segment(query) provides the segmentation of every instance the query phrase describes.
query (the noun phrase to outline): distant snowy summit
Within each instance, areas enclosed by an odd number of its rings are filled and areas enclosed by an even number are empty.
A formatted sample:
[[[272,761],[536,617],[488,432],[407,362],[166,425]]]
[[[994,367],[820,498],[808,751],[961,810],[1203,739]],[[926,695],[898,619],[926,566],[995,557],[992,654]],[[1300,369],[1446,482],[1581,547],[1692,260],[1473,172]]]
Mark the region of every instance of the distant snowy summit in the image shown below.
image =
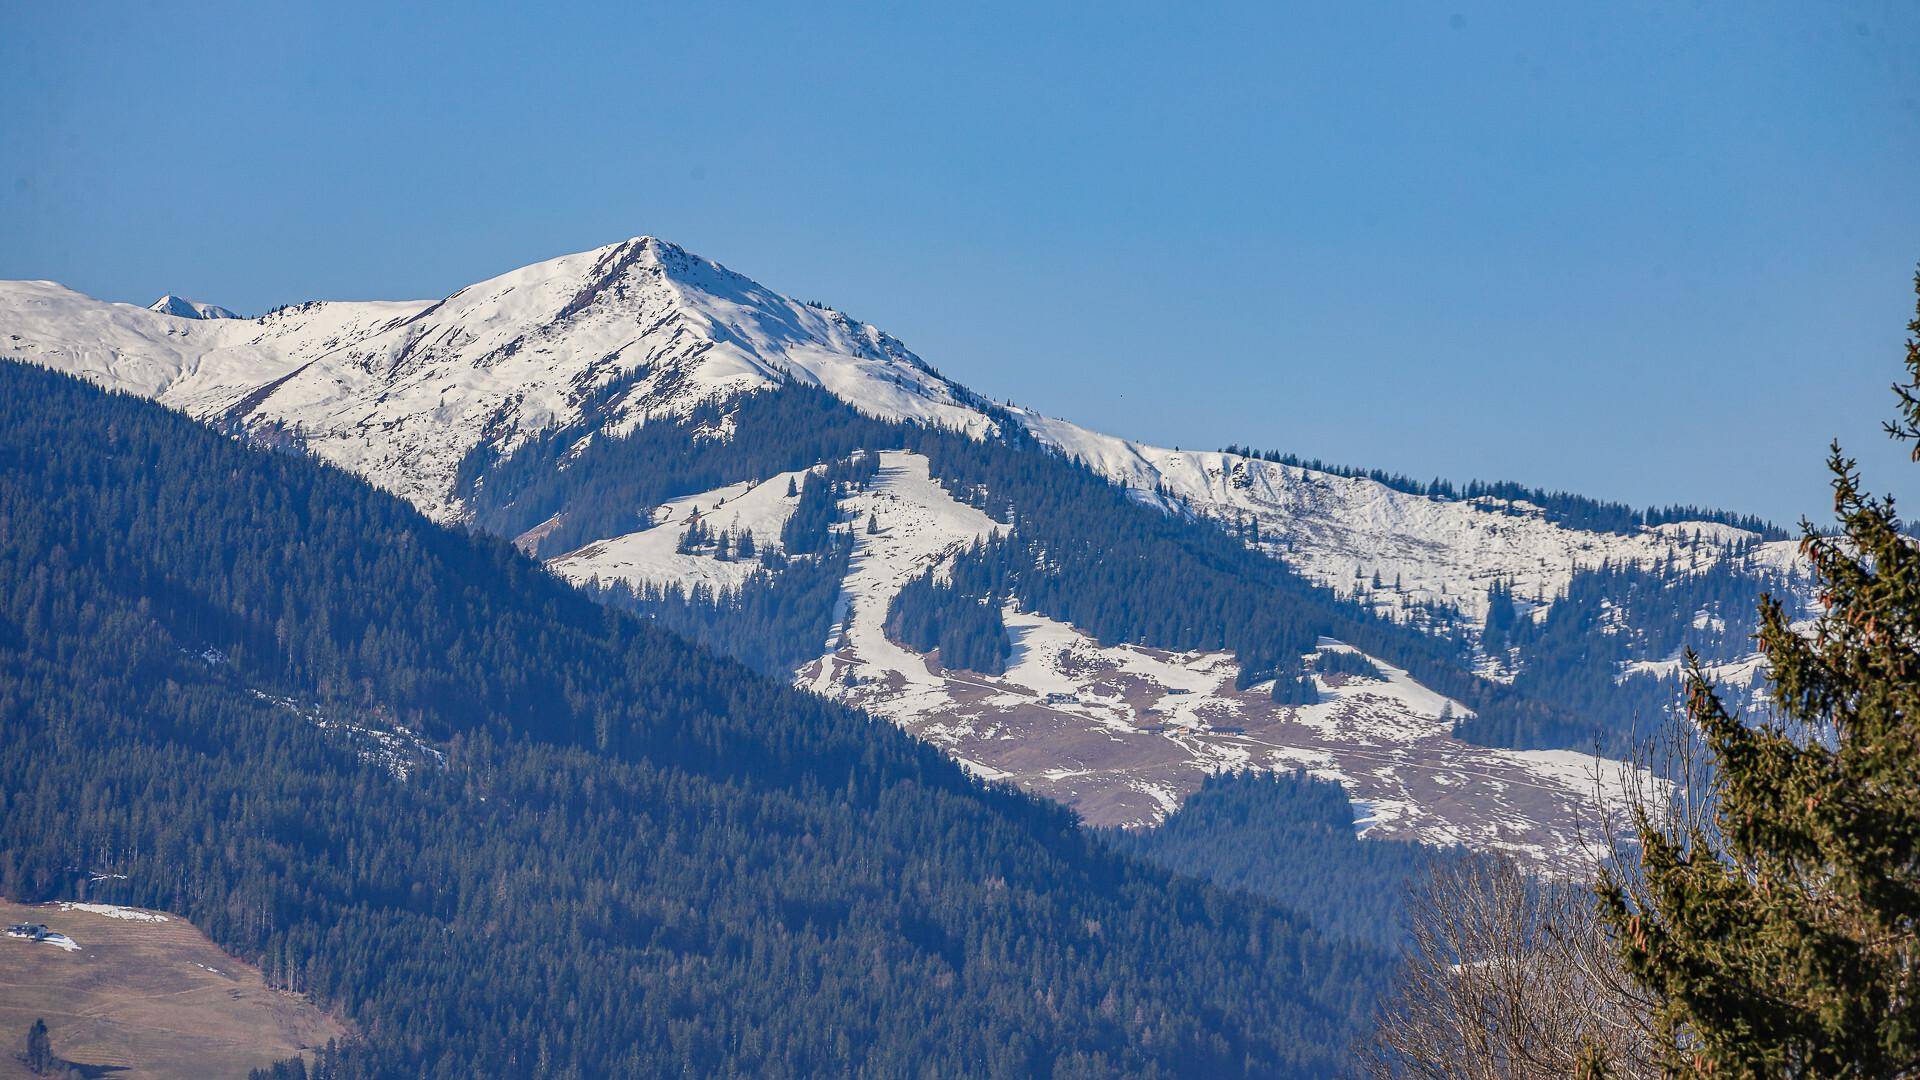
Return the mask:
[[[201,303],[185,299],[172,294],[166,294],[151,304],[147,310],[182,318],[202,320],[223,319],[239,319],[243,317],[228,309],[216,305]]]

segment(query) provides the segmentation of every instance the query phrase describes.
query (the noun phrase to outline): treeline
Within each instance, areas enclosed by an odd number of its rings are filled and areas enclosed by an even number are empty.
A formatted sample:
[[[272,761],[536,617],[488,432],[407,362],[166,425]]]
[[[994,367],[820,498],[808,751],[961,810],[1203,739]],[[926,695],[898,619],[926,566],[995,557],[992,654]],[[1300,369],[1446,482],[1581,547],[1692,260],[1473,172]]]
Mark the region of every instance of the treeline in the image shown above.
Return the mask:
[[[1380,469],[1363,469],[1326,462],[1317,458],[1305,459],[1293,454],[1229,444],[1221,452],[1345,477],[1367,479],[1401,492],[1448,501],[1469,501],[1484,498],[1531,503],[1541,508],[1550,519],[1568,527],[1590,531],[1631,534],[1644,527],[1677,522],[1714,522],[1757,533],[1767,541],[1787,538],[1786,530],[1757,516],[1688,505],[1675,505],[1638,509],[1623,503],[1598,500],[1567,491],[1551,491],[1510,481],[1470,481],[1462,486],[1440,478],[1425,481]]]
[[[1461,736],[1500,745],[1622,748],[1630,730],[1670,707],[1670,689],[1644,677],[1615,685],[1619,661],[1661,658],[1660,646],[1602,634],[1597,589],[1631,589],[1618,579],[1576,577],[1575,595],[1545,625],[1517,619],[1509,594],[1496,595],[1483,649],[1523,672],[1510,688],[1472,676],[1471,635],[1439,609],[1419,613],[1418,628],[1393,623],[1310,584],[1274,559],[1246,549],[1248,524],[1226,529],[1141,506],[1122,488],[1035,440],[1011,417],[982,402],[1003,433],[992,441],[864,416],[821,389],[797,386],[743,398],[726,414],[711,405],[682,421],[655,420],[622,439],[596,433],[597,411],[490,466],[480,451],[467,464],[477,519],[508,535],[560,515],[542,545],[556,551],[631,528],[660,501],[820,462],[874,462],[874,449],[911,449],[929,456],[935,476],[954,496],[1013,526],[1009,534],[963,554],[951,569],[966,584],[913,582],[889,611],[889,633],[915,649],[939,648],[952,665],[997,673],[1007,655],[996,596],[1074,623],[1102,640],[1183,649],[1228,649],[1241,660],[1243,686],[1272,677],[1276,701],[1295,705],[1314,701],[1312,685],[1295,664],[1325,634],[1406,667],[1419,681],[1466,704],[1478,715],[1460,725]],[[768,670],[812,650],[829,618],[828,560],[783,597],[759,574],[736,594],[664,591],[627,605]],[[1645,511],[1503,483],[1452,486],[1230,446],[1229,451],[1349,475],[1365,475],[1403,490],[1446,498],[1522,498],[1547,507],[1569,524],[1623,531],[1672,519],[1717,520],[1773,536],[1765,523],[1681,506]],[[1700,587],[1722,590],[1714,610],[1742,610],[1724,599],[1759,587],[1755,574],[1736,569],[1704,571],[1675,562],[1652,568],[1630,598],[1629,624],[1684,638],[1697,608],[1679,610]],[[813,491],[789,527],[823,546],[838,512],[827,490]],[[1659,601],[1658,581],[1687,580]],[[779,618],[786,599],[808,605]],[[726,440],[697,434],[725,429]],[[774,636],[794,632],[784,648]]]
[[[1323,937],[1294,915],[1117,856],[1049,803],[974,782],[938,752],[887,725],[782,686],[591,601],[505,545],[432,525],[399,501],[310,459],[252,451],[162,408],[23,366],[0,367],[0,892],[20,900],[88,899],[180,911],[282,988],[309,994],[351,1020],[365,1042],[328,1061],[329,1076],[876,1075],[1331,1075],[1367,1012],[1382,966],[1377,952]],[[415,732],[445,756],[401,779],[314,720]]]
[[[1323,674],[1340,674],[1384,681],[1386,677],[1377,665],[1361,654],[1342,650],[1326,649],[1317,654],[1313,663],[1313,670]]]

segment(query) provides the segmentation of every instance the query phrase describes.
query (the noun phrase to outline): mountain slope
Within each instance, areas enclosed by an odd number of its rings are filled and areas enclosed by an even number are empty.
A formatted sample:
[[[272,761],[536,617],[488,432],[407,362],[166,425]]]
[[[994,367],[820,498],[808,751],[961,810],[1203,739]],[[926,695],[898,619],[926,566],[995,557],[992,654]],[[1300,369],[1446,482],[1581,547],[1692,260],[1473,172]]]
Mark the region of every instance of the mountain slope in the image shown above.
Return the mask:
[[[400,503],[300,456],[249,450],[179,416],[33,369],[0,363],[0,792],[0,891],[25,900],[70,895],[181,911],[280,984],[340,1006],[370,1041],[349,1072],[460,1075],[707,1073],[1329,1074],[1368,1004],[1379,957],[1320,939],[1295,917],[1116,858],[1046,803],[975,783],[935,751],[885,725],[758,677],[591,603],[506,547],[434,526]]]
[[[1212,769],[1312,765],[1374,808],[1379,833],[1522,847],[1558,860],[1574,852],[1572,822],[1592,815],[1570,774],[1616,771],[1609,763],[1474,749],[1455,733],[1524,750],[1627,750],[1636,726],[1672,703],[1671,660],[1686,645],[1735,670],[1753,662],[1736,611],[1764,588],[1798,589],[1790,547],[1718,520],[1591,528],[1519,496],[1456,498],[1241,454],[1164,450],[990,402],[946,379],[887,334],[831,310],[790,300],[674,245],[643,237],[525,267],[432,302],[299,304],[254,320],[187,321],[87,299],[47,283],[0,283],[0,352],[133,391],[273,445],[298,445],[405,498],[430,516],[511,537],[578,584],[619,587],[630,607],[933,737],[976,768],[1066,800],[1097,822],[1157,821]],[[893,639],[888,614],[912,580],[949,573],[957,545],[994,527],[949,528],[955,504],[1015,530],[1030,562],[1026,596],[965,596],[984,615],[968,639],[1019,629],[1023,693]],[[780,539],[800,498],[781,484],[879,451],[922,455],[932,486],[869,491],[842,477],[823,502],[834,551],[788,555]],[[1420,695],[1337,693],[1354,723],[1320,724],[1313,704],[1273,701],[1321,654],[1317,636],[1331,635],[1405,671]],[[1162,531],[1115,499],[1084,501],[1069,523],[1048,485],[1080,485],[1074,461],[1168,519],[1179,538],[1133,550],[1168,567],[1102,566],[1084,541]],[[1113,593],[1097,602],[1042,583],[1044,564],[1076,548],[1075,588]],[[1222,676],[1217,692],[1176,671],[1196,664]],[[1152,611],[1127,598],[1160,580]],[[1116,683],[1110,676],[1152,653],[1157,660]],[[956,438],[1009,452],[969,456]],[[1249,561],[1215,542],[1222,536],[1263,558]],[[1659,588],[1627,583],[1621,568],[1642,572]],[[737,557],[740,532],[752,533],[753,556]],[[1204,576],[1208,600],[1186,594]]]
[[[1543,609],[1565,592],[1576,571],[1612,564],[1652,565],[1677,554],[1720,561],[1746,545],[1759,545],[1756,555],[1769,567],[1791,567],[1796,541],[1770,540],[1753,531],[1711,521],[1675,522],[1618,533],[1564,526],[1539,507],[1514,499],[1451,500],[1403,491],[1368,477],[1340,475],[1233,453],[1167,450],[1101,434],[1025,411],[1021,420],[1044,440],[1137,491],[1187,503],[1212,516],[1257,526],[1263,547],[1319,582],[1387,611],[1404,615],[1429,604],[1454,611],[1476,624],[1485,618],[1490,587],[1501,582],[1533,609]],[[1708,543],[1694,550],[1687,542],[1698,532]]]

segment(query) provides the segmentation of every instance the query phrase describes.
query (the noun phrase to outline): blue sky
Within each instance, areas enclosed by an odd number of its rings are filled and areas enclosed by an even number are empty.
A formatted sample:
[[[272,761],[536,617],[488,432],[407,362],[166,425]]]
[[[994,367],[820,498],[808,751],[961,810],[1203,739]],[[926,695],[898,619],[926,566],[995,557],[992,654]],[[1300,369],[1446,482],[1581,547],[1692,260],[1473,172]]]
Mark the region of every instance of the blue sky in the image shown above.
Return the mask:
[[[45,4],[5,3],[8,106],[0,112],[0,277],[51,278],[104,298],[145,303],[166,290],[252,312],[300,299],[432,297],[527,262],[645,232],[667,237],[785,291],[873,320],[975,389],[1114,432],[1187,447],[1245,443],[1426,476],[1508,478],[1642,504],[1689,500],[1790,519],[1827,510],[1820,456],[1835,435],[1867,463],[1870,484],[1920,498],[1920,469],[1877,433],[1899,362],[1920,239],[1920,10],[1913,4],[1477,4],[934,6],[859,5],[455,6],[398,14],[385,5]]]

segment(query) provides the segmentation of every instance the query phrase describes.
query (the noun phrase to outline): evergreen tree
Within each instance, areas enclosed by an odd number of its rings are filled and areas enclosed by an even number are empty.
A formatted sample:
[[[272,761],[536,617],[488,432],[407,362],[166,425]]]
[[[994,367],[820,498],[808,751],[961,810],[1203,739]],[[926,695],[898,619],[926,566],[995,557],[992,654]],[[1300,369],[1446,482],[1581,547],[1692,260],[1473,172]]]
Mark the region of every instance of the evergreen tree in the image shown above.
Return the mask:
[[[692,554],[702,545],[704,528],[703,524],[697,517],[693,517],[675,549],[681,554]]]
[[[50,1039],[47,1026],[43,1018],[38,1018],[30,1027],[26,1038],[25,1061],[29,1070],[36,1075],[43,1075],[54,1066],[54,1060],[50,1045]]]
[[[1504,579],[1498,579],[1489,586],[1488,599],[1489,606],[1484,625],[1482,643],[1484,651],[1491,656],[1505,651],[1517,617],[1513,602],[1511,582]]]
[[[1272,699],[1276,704],[1298,706],[1318,704],[1319,696],[1317,686],[1311,676],[1300,674],[1283,675],[1275,679],[1272,692]]]
[[[1348,675],[1385,681],[1386,676],[1374,663],[1360,653],[1330,649],[1319,652],[1312,663],[1315,670],[1324,675]]]
[[[1748,725],[1728,708],[1694,665],[1686,708],[1718,770],[1702,814],[1661,821],[1644,807],[1635,815],[1643,859],[1639,879],[1604,874],[1598,892],[1628,969],[1652,997],[1669,1071],[1685,1076],[1908,1077],[1920,1074],[1920,547],[1902,532],[1891,498],[1872,497],[1836,443],[1830,459],[1841,536],[1824,538],[1803,522],[1803,550],[1811,563],[1826,607],[1810,640],[1795,632],[1779,602],[1763,598],[1759,638],[1770,665],[1773,717]],[[1888,432],[1920,447],[1920,339],[1907,342],[1908,386],[1897,387],[1903,416]],[[1920,314],[1908,328],[1920,336]]]

